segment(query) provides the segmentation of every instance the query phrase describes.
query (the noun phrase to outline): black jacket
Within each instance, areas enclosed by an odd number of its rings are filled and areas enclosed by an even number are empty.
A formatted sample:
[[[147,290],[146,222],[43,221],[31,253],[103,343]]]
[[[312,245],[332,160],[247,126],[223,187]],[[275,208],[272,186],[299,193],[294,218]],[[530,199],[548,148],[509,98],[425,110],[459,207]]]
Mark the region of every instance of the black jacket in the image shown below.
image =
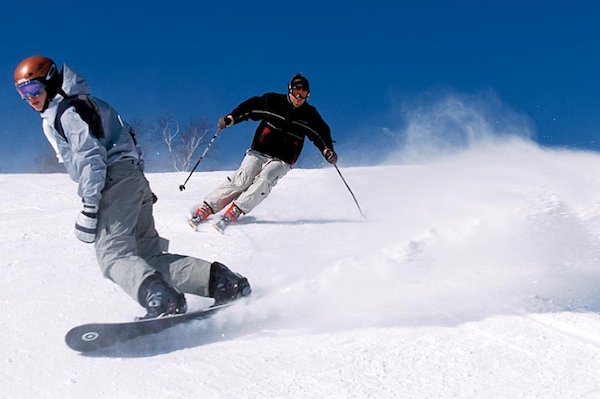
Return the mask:
[[[254,137],[252,144],[252,149],[282,160],[292,165],[296,162],[302,150],[305,138],[308,137],[321,152],[326,148],[334,149],[329,126],[323,120],[317,110],[306,102],[298,108],[294,107],[287,94],[267,93],[260,97],[253,97],[242,103],[230,113],[236,123],[251,119],[255,121],[261,120]]]

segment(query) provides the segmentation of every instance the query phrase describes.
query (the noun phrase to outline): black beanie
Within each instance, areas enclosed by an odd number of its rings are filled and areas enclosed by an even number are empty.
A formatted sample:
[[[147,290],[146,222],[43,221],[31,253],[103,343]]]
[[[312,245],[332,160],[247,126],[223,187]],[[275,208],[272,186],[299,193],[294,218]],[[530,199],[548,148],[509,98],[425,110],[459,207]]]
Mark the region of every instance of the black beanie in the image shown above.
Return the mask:
[[[303,76],[301,72],[299,72],[292,78],[289,85],[289,89],[291,90],[295,85],[300,84],[308,91],[310,92],[309,83],[307,79]]]

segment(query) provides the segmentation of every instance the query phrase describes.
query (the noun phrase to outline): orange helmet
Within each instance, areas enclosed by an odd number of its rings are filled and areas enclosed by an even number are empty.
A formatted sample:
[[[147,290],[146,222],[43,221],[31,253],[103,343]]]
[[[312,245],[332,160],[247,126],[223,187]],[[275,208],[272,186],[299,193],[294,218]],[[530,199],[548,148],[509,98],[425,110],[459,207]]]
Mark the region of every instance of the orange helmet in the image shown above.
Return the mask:
[[[54,61],[49,58],[42,56],[33,56],[25,59],[19,64],[15,70],[14,76],[15,86],[17,86],[17,90],[23,99],[26,99],[29,95],[38,96],[45,90],[47,94],[46,103],[43,110],[45,110],[50,102],[60,90],[62,85],[62,75],[58,70],[57,66]],[[32,88],[28,89],[24,87],[39,81],[40,85],[36,93],[30,93]]]
[[[58,75],[57,67],[53,60],[42,56],[33,56],[28,58],[27,58],[20,63],[15,70],[14,77],[15,85],[19,85],[29,81],[37,79],[41,81],[45,84],[52,81],[55,76]]]

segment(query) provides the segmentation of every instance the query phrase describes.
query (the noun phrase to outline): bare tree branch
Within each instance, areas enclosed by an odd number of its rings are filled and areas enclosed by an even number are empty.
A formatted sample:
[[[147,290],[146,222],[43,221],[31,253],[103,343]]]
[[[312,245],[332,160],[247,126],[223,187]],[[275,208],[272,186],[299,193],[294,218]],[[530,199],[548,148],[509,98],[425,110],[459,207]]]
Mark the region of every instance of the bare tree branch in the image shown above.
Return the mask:
[[[176,151],[174,139],[179,135],[180,131],[179,123],[178,123],[173,115],[168,113],[163,116],[159,117],[155,129],[156,133],[160,136],[166,145],[172,160],[172,164],[175,171],[181,171],[178,152]]]
[[[183,170],[189,170],[194,153],[200,145],[208,142],[208,137],[209,131],[208,127],[209,125],[206,119],[202,118],[198,118],[191,121],[189,125],[185,129],[184,133],[180,137],[182,148],[181,154]]]
[[[194,154],[198,147],[208,143],[210,139],[209,129],[210,125],[206,119],[201,117],[191,120],[189,124],[182,128],[172,114],[168,113],[158,119],[154,128],[155,132],[162,140],[166,146],[171,159],[173,170],[178,171],[182,171],[189,170],[194,158]]]

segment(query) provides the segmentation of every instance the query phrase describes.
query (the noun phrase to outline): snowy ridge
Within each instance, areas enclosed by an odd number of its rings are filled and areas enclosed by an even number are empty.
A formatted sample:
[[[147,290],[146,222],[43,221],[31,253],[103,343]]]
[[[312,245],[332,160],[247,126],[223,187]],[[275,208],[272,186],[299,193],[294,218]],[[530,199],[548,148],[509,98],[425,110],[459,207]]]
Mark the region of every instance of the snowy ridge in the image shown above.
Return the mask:
[[[158,231],[171,241],[171,251],[220,261],[250,278],[255,296],[211,318],[82,357],[62,344],[64,335],[73,325],[99,321],[126,321],[142,313],[142,308],[100,275],[92,248],[75,240],[71,229],[80,206],[74,185],[66,175],[0,175],[0,241],[4,282],[0,295],[3,310],[1,384],[5,397],[195,397],[284,397],[305,398],[386,397],[543,398],[592,397],[600,391],[597,371],[600,364],[600,176],[600,158],[595,154],[544,150],[524,140],[505,140],[420,164],[356,168],[340,167],[368,218],[364,221],[334,169],[292,170],[261,206],[219,235],[211,226],[217,215],[193,233],[185,221],[207,192],[227,176],[227,172],[196,172],[183,193],[177,188],[188,174],[151,174],[147,177],[159,198],[155,212]],[[189,296],[190,309],[207,306],[211,301]]]

